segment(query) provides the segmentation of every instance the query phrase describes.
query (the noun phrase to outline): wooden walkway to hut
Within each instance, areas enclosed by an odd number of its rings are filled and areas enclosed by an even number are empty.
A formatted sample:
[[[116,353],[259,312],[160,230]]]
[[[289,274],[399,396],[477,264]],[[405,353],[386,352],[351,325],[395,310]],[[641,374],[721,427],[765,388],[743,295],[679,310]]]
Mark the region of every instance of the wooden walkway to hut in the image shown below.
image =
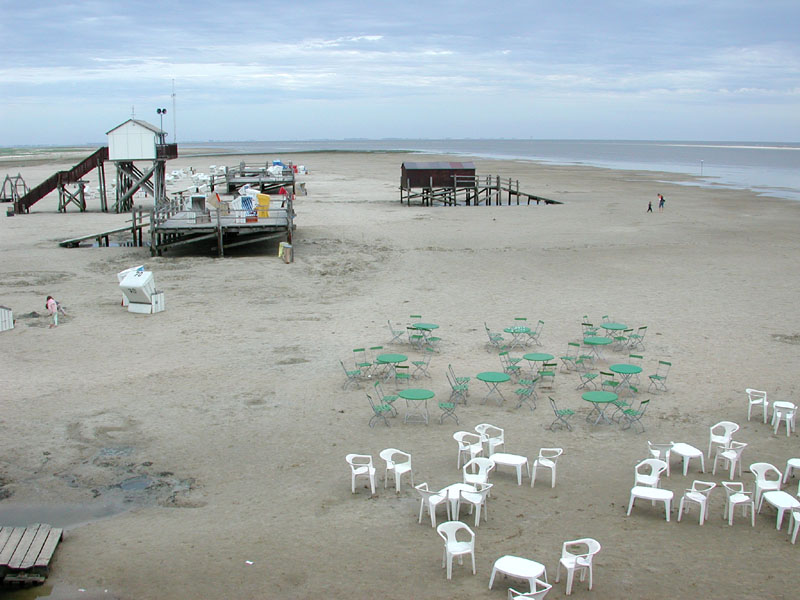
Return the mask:
[[[485,176],[461,174],[451,174],[449,183],[439,182],[439,185],[432,177],[429,184],[414,185],[409,178],[400,186],[400,201],[410,206],[413,200],[424,206],[442,205],[453,206],[480,206],[504,205],[504,197],[507,205],[526,203],[545,204],[563,204],[558,201],[546,198],[521,190],[519,180],[502,179],[498,176]]]
[[[49,565],[56,548],[62,537],[63,532],[61,528],[54,528],[46,524],[35,524],[27,527],[0,527],[0,577],[3,583],[20,583],[24,584],[44,582],[49,572]]]

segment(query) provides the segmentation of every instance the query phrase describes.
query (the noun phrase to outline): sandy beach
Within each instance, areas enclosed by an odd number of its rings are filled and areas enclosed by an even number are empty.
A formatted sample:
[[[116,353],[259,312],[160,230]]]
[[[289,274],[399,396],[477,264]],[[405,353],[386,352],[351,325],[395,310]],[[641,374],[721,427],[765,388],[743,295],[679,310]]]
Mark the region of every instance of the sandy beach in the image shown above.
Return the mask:
[[[56,193],[37,203],[29,215],[0,216],[0,304],[14,309],[16,329],[1,333],[4,408],[0,421],[0,525],[64,520],[68,525],[46,585],[7,597],[158,599],[235,598],[506,598],[507,588],[525,589],[524,582],[501,578],[488,590],[492,562],[506,553],[542,562],[553,584],[563,541],[592,536],[604,547],[595,560],[594,589],[575,581],[574,598],[790,598],[799,549],[776,526],[775,509],[765,504],[753,527],[738,512],[732,528],[723,519],[725,469],[712,476],[713,454],[702,474],[695,460],[684,477],[676,457],[661,486],[675,493],[671,520],[665,523],[663,507],[642,500],[625,516],[635,463],[648,456],[647,442],[686,442],[706,452],[710,426],[724,419],[741,425],[733,438],[746,443],[742,481],[752,489],[748,464],[768,461],[783,471],[787,458],[800,456],[796,437],[747,416],[746,387],[768,390],[770,399],[798,402],[797,373],[800,366],[800,313],[796,310],[800,265],[800,204],[733,190],[697,187],[676,175],[475,159],[479,173],[519,179],[521,189],[564,203],[552,206],[430,207],[399,205],[400,163],[449,158],[416,154],[315,153],[245,157],[249,164],[278,158],[307,166],[307,196],[297,198],[293,264],[277,259],[277,242],[232,249],[223,260],[202,248],[185,248],[153,258],[147,248],[59,248],[58,241],[123,225],[127,216],[100,212],[98,199],[90,199],[87,213],[58,213]],[[582,398],[575,372],[558,372],[553,392],[540,391],[537,410],[515,409],[515,384],[502,384],[505,404],[481,403],[487,389],[474,375],[501,369],[497,353],[487,351],[484,323],[500,332],[518,317],[544,321],[540,350],[558,357],[580,338],[582,315],[647,327],[642,375],[654,374],[659,359],[672,362],[667,392],[638,394],[650,402],[643,433],[585,421],[591,407]],[[534,459],[541,447],[562,447],[555,489],[541,472],[533,489],[506,468],[492,474],[488,519],[475,529],[477,574],[457,564],[450,582],[441,566],[442,542],[426,517],[418,524],[419,497],[408,484],[399,495],[383,485],[382,449],[392,447],[412,453],[414,481],[438,489],[461,480],[452,433],[487,422],[505,429],[505,451]],[[440,350],[431,360],[431,378],[414,384],[434,391],[430,425],[404,424],[401,416],[370,429],[369,383],[346,391],[340,360],[352,364],[352,348],[378,346],[420,358],[407,344],[389,344],[388,320],[403,327],[414,313],[439,326]],[[129,314],[121,305],[116,272],[142,263],[154,273],[167,309],[156,316]],[[439,423],[437,401],[448,399],[447,365],[472,378],[468,404],[456,408],[460,423]],[[21,173],[31,186],[78,161],[69,158],[0,161],[0,175]],[[715,481],[708,522],[699,527],[696,505],[677,523],[678,500],[695,479]],[[351,495],[347,453],[371,453],[379,474],[376,495],[362,485]],[[167,164],[169,169],[238,164],[241,157],[184,156]],[[574,412],[573,431],[550,431],[549,395]],[[68,310],[59,327],[49,330],[44,305],[51,294]],[[598,367],[627,360],[627,353],[608,349]],[[645,213],[659,192],[666,197],[665,212]],[[548,597],[564,596],[563,576]],[[797,494],[797,476],[783,488]]]

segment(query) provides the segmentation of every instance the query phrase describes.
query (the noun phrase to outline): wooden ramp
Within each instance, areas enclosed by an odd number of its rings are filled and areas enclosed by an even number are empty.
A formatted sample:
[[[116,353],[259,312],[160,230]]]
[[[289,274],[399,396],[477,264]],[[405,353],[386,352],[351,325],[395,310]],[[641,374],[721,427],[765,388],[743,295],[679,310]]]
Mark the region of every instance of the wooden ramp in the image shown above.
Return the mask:
[[[43,583],[49,571],[49,564],[63,533],[61,528],[54,528],[46,524],[36,524],[26,527],[0,527],[0,577],[3,583]]]

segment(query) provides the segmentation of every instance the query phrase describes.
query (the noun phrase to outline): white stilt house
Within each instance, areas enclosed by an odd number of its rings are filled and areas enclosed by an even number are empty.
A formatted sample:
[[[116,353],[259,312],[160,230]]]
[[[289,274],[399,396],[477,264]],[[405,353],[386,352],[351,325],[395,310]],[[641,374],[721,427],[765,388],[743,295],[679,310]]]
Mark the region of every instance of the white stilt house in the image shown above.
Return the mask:
[[[129,211],[133,204],[133,195],[140,189],[154,198],[156,208],[166,202],[165,175],[165,162],[178,156],[177,144],[166,144],[166,132],[151,124],[137,119],[130,119],[107,132],[109,152],[109,160],[114,161],[117,168],[115,212]],[[138,169],[134,161],[147,161],[152,164],[143,170]]]

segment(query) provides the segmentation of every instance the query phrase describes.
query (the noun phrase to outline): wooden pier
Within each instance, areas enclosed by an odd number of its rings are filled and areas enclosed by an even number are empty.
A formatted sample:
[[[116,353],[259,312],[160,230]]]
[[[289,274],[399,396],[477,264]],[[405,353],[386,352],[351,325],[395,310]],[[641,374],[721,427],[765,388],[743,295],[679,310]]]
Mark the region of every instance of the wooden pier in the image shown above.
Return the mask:
[[[49,572],[49,565],[56,548],[62,537],[63,531],[59,528],[54,528],[46,524],[35,524],[27,527],[0,527],[0,577],[4,584],[12,583],[27,584],[44,582]]]

